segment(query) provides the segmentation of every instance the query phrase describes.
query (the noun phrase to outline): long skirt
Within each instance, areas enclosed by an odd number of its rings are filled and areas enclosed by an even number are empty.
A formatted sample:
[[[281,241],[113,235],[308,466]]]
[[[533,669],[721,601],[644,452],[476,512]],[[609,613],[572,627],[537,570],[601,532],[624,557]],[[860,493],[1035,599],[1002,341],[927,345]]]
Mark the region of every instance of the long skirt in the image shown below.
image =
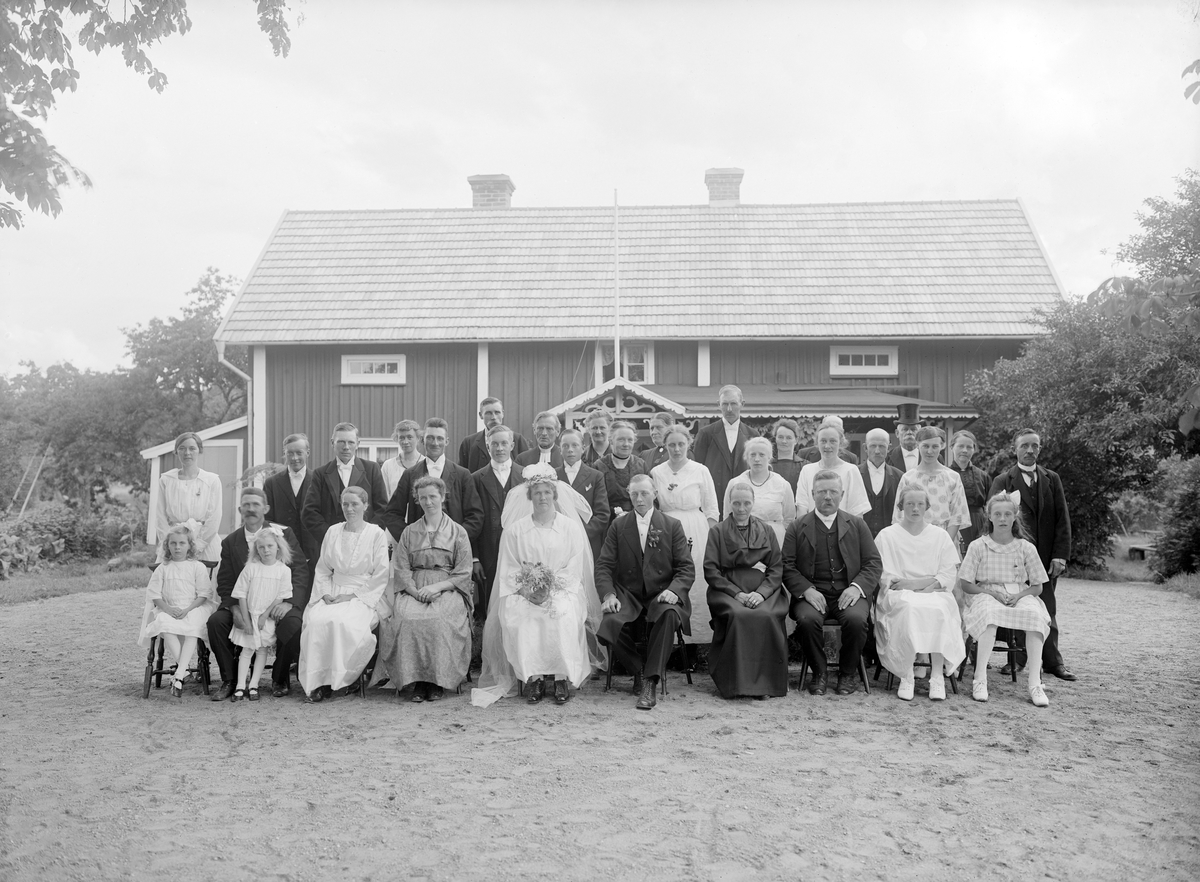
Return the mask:
[[[376,612],[361,602],[354,600],[346,603],[330,604],[319,602],[308,607],[304,615],[298,671],[298,677],[305,692],[310,694],[316,687],[327,685],[336,690],[344,688],[354,683],[370,660],[376,646],[376,638],[371,632],[378,619]]]
[[[413,682],[427,682],[450,689],[456,689],[466,678],[471,657],[472,639],[470,618],[463,596],[456,591],[441,593],[432,603],[425,604],[405,592],[396,596],[393,615],[380,625],[380,653],[374,679],[377,683],[386,676],[397,690]]]
[[[704,560],[709,528],[708,520],[700,510],[676,510],[664,513],[679,521],[691,546],[691,554],[695,570],[695,579],[689,595],[692,606],[690,622],[690,640],[694,643],[710,643],[713,638],[712,618],[706,597],[707,583],[703,574]]]
[[[750,609],[725,593],[710,588],[707,592],[708,605],[712,611],[714,630],[708,661],[709,671],[722,697],[751,696],[784,696],[787,691],[787,644],[784,627],[789,605],[787,592],[780,589],[755,609]]]
[[[533,677],[552,675],[557,679],[567,679],[577,688],[587,679],[591,672],[585,627],[586,604],[577,594],[568,592],[555,597],[545,606],[538,606],[515,594],[499,597],[499,620],[504,652],[519,681],[524,682]]]
[[[893,674],[903,677],[910,675],[917,653],[939,653],[944,655],[946,672],[954,670],[963,661],[966,653],[958,604],[953,594],[947,591],[923,592],[882,590],[876,605],[875,632],[878,654],[881,662]]]

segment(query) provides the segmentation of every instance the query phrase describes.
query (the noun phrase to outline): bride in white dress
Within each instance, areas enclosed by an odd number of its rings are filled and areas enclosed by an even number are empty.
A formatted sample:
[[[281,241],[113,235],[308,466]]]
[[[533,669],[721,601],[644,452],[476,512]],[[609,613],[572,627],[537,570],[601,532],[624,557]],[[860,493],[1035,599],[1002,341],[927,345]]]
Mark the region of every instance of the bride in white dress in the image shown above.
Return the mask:
[[[482,664],[479,686],[472,690],[471,703],[483,708],[513,693],[518,682],[528,683],[526,698],[534,703],[543,697],[546,679],[553,680],[554,701],[562,704],[570,698],[569,686],[579,687],[603,662],[595,634],[601,615],[594,584],[594,567],[589,543],[581,518],[578,494],[557,479],[554,469],[547,464],[536,464],[523,470],[524,484],[513,489],[506,500],[499,558],[483,635]],[[555,577],[559,589],[542,605],[535,604],[520,594],[519,576],[525,563],[542,563]]]

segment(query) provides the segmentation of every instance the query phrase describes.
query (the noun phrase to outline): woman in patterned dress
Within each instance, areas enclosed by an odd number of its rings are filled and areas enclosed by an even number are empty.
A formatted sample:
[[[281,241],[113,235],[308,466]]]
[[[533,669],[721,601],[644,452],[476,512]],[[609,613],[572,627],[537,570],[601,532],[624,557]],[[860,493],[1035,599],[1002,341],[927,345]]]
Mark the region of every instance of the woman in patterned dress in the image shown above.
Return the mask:
[[[794,490],[788,482],[772,470],[770,463],[773,451],[771,443],[767,438],[757,437],[744,442],[743,457],[749,468],[731,480],[725,491],[724,510],[729,512],[731,488],[738,483],[750,483],[754,489],[754,504],[751,514],[768,524],[775,531],[778,544],[782,547],[786,524],[795,519]]]
[[[1041,708],[1049,704],[1040,680],[1040,663],[1042,646],[1050,630],[1050,616],[1040,597],[1043,583],[1049,580],[1035,546],[1025,538],[1026,532],[1020,518],[1019,495],[1000,493],[988,499],[985,511],[991,530],[971,543],[960,567],[958,586],[968,599],[964,620],[967,631],[977,642],[977,656],[974,671],[973,696],[976,701],[987,701],[987,659],[994,644],[998,626],[1025,631],[1028,656],[1031,662],[1027,667],[1028,689],[1032,703]]]
[[[663,437],[669,459],[651,470],[660,510],[680,522],[689,541],[696,577],[689,595],[692,605],[690,627],[692,640],[697,643],[709,643],[712,636],[711,617],[706,598],[707,584],[703,575],[706,546],[710,527],[719,521],[719,509],[714,482],[707,468],[687,456],[693,437],[683,426],[675,425]]]
[[[182,524],[187,526],[196,543],[196,556],[198,560],[216,561],[220,559],[220,538],[218,531],[222,516],[222,488],[220,476],[199,468],[199,457],[203,450],[203,442],[197,434],[187,431],[176,438],[174,448],[179,467],[160,475],[159,494],[155,515],[156,533],[160,539],[168,534],[170,527]],[[161,544],[156,561],[161,563],[164,559]]]
[[[905,473],[896,489],[898,501],[907,487],[917,486],[925,490],[928,498],[928,507],[925,513],[926,522],[940,527],[946,531],[957,549],[959,529],[970,525],[970,515],[962,480],[958,473],[939,462],[939,456],[944,446],[945,433],[937,427],[925,426],[916,433],[920,460],[917,467]],[[901,524],[904,514],[898,507],[893,516],[893,524]]]
[[[376,670],[376,680],[386,675],[398,693],[409,683],[415,683],[410,701],[441,700],[445,688],[457,688],[467,675],[471,655],[472,553],[466,530],[443,513],[445,485],[441,479],[427,475],[416,482],[414,489],[425,516],[407,527],[401,535],[393,555],[395,592],[392,616],[381,625],[379,666]]]

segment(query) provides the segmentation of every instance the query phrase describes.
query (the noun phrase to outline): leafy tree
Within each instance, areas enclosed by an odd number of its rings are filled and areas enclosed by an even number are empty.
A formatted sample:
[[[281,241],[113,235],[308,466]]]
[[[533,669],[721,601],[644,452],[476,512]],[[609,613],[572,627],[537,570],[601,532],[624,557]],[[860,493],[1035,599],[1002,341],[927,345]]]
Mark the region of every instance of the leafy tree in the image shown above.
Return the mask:
[[[1073,561],[1088,566],[1102,566],[1116,525],[1112,506],[1124,491],[1141,487],[1153,478],[1159,462],[1184,440],[1174,431],[1181,397],[1186,389],[1200,381],[1200,353],[1180,311],[1165,314],[1160,325],[1144,334],[1131,334],[1122,319],[1087,303],[1065,302],[1037,316],[1047,332],[1027,343],[1018,359],[998,361],[992,369],[975,372],[967,380],[966,396],[982,414],[973,428],[987,449],[1008,451],[1014,431],[1027,425],[1041,432],[1043,446],[1041,462],[1061,475],[1071,513],[1074,536]]]
[[[235,293],[238,281],[210,266],[189,293],[190,301],[180,316],[162,320],[154,317],[146,325],[122,330],[127,339],[127,350],[135,366],[135,372],[144,372],[149,383],[163,392],[178,396],[179,400],[172,410],[183,423],[195,426],[220,423],[246,413],[246,391],[242,380],[219,363],[213,340],[228,301]],[[248,357],[244,347],[227,349],[227,359],[248,373]]]
[[[56,94],[77,90],[79,78],[72,55],[73,44],[64,18],[77,28],[76,43],[97,55],[107,48],[119,48],[127,66],[146,77],[149,87],[161,93],[168,82],[166,75],[152,64],[145,48],[175,33],[185,34],[191,27],[186,0],[134,0],[117,5],[103,0],[4,0],[0,5],[0,188],[34,210],[57,216],[61,211],[59,188],[73,182],[90,185],[88,177],[47,142],[39,126],[56,104]],[[286,18],[287,0],[256,0],[260,29],[268,35],[276,55],[286,56],[291,46]],[[15,203],[0,200],[0,227],[21,227],[22,214]]]

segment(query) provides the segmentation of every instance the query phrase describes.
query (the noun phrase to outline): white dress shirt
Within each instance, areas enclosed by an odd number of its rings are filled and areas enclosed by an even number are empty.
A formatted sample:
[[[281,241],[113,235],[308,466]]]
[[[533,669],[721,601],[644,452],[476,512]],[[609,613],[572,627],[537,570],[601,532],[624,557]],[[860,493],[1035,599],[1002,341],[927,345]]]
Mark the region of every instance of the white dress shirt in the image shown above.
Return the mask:
[[[832,514],[827,516],[820,513],[819,511],[815,511],[814,513],[821,521],[827,529],[832,529],[837,515],[836,511]]]
[[[645,550],[653,513],[652,509],[647,511],[644,517],[635,511],[634,512],[636,518],[641,546],[643,551]]]
[[[293,494],[298,496],[308,469],[304,468],[298,471],[289,471],[289,477]]]
[[[1031,487],[1035,484],[1037,479],[1036,470],[1036,466],[1028,467],[1018,463],[1018,467],[1021,471],[1027,487]]]
[[[567,479],[567,483],[572,486],[579,472],[582,465],[582,459],[572,466],[564,462],[564,471]]]
[[[502,489],[507,485],[512,469],[512,462],[511,459],[501,463],[491,459],[490,465]]]
[[[441,478],[443,473],[446,461],[444,453],[443,456],[436,460],[427,457],[426,462],[428,475],[434,477]]]
[[[351,486],[351,479],[354,463],[352,458],[350,463],[344,465],[339,459],[337,462],[337,470],[342,483],[343,489],[347,488]]]
[[[553,452],[553,448],[539,448],[539,463],[549,463]]]
[[[731,424],[723,420],[724,430],[728,448],[730,452],[734,451],[737,442],[740,429],[740,419]]]
[[[911,451],[901,448],[901,452],[905,463],[906,471],[915,469],[919,463],[920,454],[919,449],[915,448]]]
[[[886,462],[877,467],[868,460],[868,470],[871,483],[871,487],[872,493],[878,495],[882,489],[886,474]]]

